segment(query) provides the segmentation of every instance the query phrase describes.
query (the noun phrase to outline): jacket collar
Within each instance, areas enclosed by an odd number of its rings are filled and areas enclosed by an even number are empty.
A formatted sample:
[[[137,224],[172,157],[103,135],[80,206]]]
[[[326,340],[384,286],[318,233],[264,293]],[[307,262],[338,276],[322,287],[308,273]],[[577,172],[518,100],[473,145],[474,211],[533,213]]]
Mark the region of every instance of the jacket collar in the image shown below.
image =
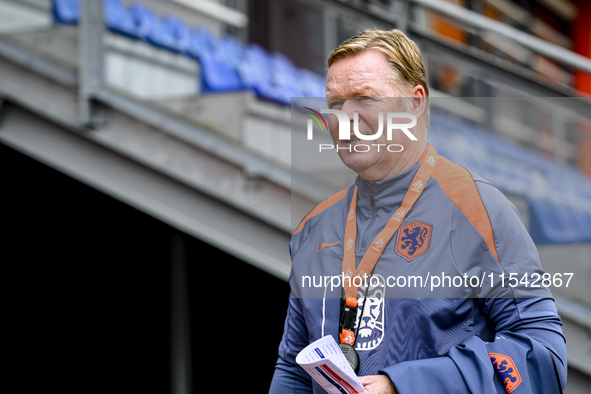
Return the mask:
[[[401,203],[404,198],[421,163],[417,162],[416,164],[406,171],[394,177],[377,181],[367,181],[358,176],[355,181],[358,189],[358,208],[362,210],[365,208],[371,208],[370,204],[372,199],[375,207],[380,210],[385,210],[392,213]]]

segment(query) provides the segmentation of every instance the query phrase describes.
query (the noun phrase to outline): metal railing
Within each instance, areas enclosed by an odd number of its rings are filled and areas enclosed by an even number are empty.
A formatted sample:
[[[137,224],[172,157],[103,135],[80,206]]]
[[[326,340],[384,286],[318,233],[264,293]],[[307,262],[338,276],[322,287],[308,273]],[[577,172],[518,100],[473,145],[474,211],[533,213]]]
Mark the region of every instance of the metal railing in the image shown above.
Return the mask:
[[[472,27],[480,31],[486,31],[499,34],[535,52],[561,63],[574,69],[584,71],[591,74],[591,59],[587,58],[555,44],[544,40],[503,23],[492,19],[451,3],[440,0],[411,0],[411,2],[436,12],[452,19],[464,25]]]
[[[565,68],[565,73],[578,70],[591,74],[591,60],[556,44],[452,3],[440,0],[395,0],[388,6],[353,0],[298,0],[308,5],[319,7],[328,12],[350,19],[354,17],[365,20],[364,25],[397,28],[402,30],[418,44],[423,54],[430,81],[435,80],[436,68],[446,64],[466,78],[472,79],[474,84],[480,85],[479,96],[518,96],[536,98],[532,103],[545,111],[551,110],[556,142],[563,137],[567,120],[579,119],[584,125],[589,123],[588,115],[591,111],[591,100],[584,97],[570,86],[553,81],[532,70],[527,62],[511,61],[467,43],[463,44],[446,38],[429,27],[426,21],[429,14],[445,18],[473,36],[495,38],[496,43],[505,45],[499,51],[505,53],[509,45],[517,52],[522,51],[527,55],[534,54],[557,62]],[[495,108],[480,108],[472,102],[460,98],[470,96],[463,93],[447,105],[455,108],[451,112],[473,122],[483,124],[499,132],[504,131],[491,123],[490,119],[503,117]],[[503,133],[508,137],[535,149],[545,150],[543,144],[536,141],[547,141],[549,137],[529,125],[513,122],[518,127],[514,133]],[[560,165],[569,162],[573,165],[578,159],[572,155],[577,151],[570,142],[562,141],[552,152]],[[519,135],[520,130],[527,131],[527,135]],[[453,93],[441,91],[449,96]],[[562,100],[552,100],[559,96]],[[469,106],[470,111],[463,110]]]

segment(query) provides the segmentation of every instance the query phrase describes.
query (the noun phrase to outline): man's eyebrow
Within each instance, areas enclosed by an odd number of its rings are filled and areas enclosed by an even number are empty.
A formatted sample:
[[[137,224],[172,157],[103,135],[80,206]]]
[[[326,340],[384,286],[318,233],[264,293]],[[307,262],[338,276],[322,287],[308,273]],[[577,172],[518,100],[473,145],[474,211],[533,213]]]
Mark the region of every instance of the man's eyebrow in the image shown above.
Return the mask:
[[[370,87],[366,87],[368,88],[355,88],[351,90],[348,90],[346,95],[341,95],[337,96],[333,95],[331,91],[327,89],[326,92],[326,98],[337,98],[356,97],[368,95],[368,93],[378,94],[376,90]]]

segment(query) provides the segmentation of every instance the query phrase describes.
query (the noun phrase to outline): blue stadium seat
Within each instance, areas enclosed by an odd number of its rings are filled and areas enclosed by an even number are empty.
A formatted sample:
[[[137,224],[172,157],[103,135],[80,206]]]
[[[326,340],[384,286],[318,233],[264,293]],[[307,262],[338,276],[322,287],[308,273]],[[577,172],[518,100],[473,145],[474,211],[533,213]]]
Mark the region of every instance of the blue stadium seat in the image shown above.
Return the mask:
[[[221,58],[226,64],[235,69],[237,69],[244,60],[245,55],[243,46],[241,42],[236,38],[229,35],[218,41],[215,49],[217,56]]]
[[[565,173],[566,177],[565,177],[568,184],[571,185],[574,190],[574,193],[582,198],[586,199],[591,200],[591,178],[586,177],[577,170],[571,167],[568,167]]]
[[[573,234],[574,242],[587,242],[591,241],[591,229],[583,211],[569,206],[569,207],[563,205],[558,207],[557,211],[564,223]]]
[[[110,30],[133,38],[141,38],[139,31],[129,10],[121,0],[104,0],[104,15],[106,27]]]
[[[580,231],[580,242],[591,242],[591,212],[587,212],[580,209],[576,209],[578,210],[573,210],[573,214],[578,223]]]
[[[243,84],[236,71],[229,67],[212,52],[202,51],[199,57],[199,61],[201,66],[202,82],[202,90],[205,92],[222,92],[240,90],[244,88]]]
[[[531,218],[530,231],[532,238],[536,244],[554,244],[580,242],[584,242],[588,236],[584,227],[586,225],[576,218],[577,213],[573,212],[572,208],[546,200],[539,198],[530,198],[528,200],[530,207],[530,214]]]
[[[561,224],[557,214],[553,211],[551,206],[548,202],[538,198],[531,198],[528,200],[530,209],[530,234],[536,244],[550,244],[559,243],[567,241],[564,237],[565,234],[561,232]]]
[[[163,23],[155,12],[146,6],[138,3],[131,6],[131,14],[137,27],[139,36],[149,42],[156,46],[176,52],[181,52],[179,44],[173,35],[165,28]]]
[[[280,53],[275,53],[269,57],[269,70],[271,74],[272,82],[276,90],[276,99],[282,103],[290,106],[292,97],[303,97],[304,95],[300,87],[299,73],[297,68],[293,64],[286,56]]]
[[[135,24],[137,25],[138,31],[141,37],[146,38],[150,34],[154,27],[157,23],[158,19],[157,15],[149,8],[147,6],[140,4],[136,3],[131,6],[130,11]]]
[[[79,0],[53,0],[52,9],[54,20],[54,22],[64,24],[74,24],[78,23],[79,17]]]
[[[246,49],[244,60],[239,66],[238,71],[243,84],[246,88],[253,89],[257,96],[260,98],[276,101],[278,101],[278,96],[274,87],[269,70],[269,54],[260,46],[251,43]]]
[[[219,56],[218,48],[219,40],[210,31],[204,28],[198,28],[189,31],[188,36],[188,43],[186,49],[186,54],[198,60],[201,66],[202,88],[202,92],[221,92],[241,90],[245,87],[240,78],[237,71],[227,63],[225,59]]]
[[[217,39],[208,29],[201,27],[194,29],[190,30],[188,36],[188,45],[184,51],[190,56],[198,59],[200,55],[204,52],[212,53],[215,49],[217,45]]]
[[[170,15],[165,17],[164,17],[162,21],[163,27],[168,33],[170,35],[176,40],[176,44],[179,51],[186,54],[190,44],[190,31],[187,25],[183,21],[176,17]]]
[[[591,242],[591,211],[581,211],[580,214],[581,219],[583,223],[583,225],[586,230],[586,238],[582,241],[585,242]]]

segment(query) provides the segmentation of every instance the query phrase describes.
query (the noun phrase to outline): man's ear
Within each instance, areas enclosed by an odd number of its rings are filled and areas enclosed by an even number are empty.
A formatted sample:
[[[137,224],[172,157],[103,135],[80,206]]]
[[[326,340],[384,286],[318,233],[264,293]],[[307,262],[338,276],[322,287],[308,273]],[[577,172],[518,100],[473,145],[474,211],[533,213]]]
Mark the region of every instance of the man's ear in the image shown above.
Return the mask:
[[[427,102],[426,96],[424,88],[420,85],[416,85],[412,90],[410,95],[411,99],[411,112],[418,118],[416,119],[421,119],[425,113]]]

